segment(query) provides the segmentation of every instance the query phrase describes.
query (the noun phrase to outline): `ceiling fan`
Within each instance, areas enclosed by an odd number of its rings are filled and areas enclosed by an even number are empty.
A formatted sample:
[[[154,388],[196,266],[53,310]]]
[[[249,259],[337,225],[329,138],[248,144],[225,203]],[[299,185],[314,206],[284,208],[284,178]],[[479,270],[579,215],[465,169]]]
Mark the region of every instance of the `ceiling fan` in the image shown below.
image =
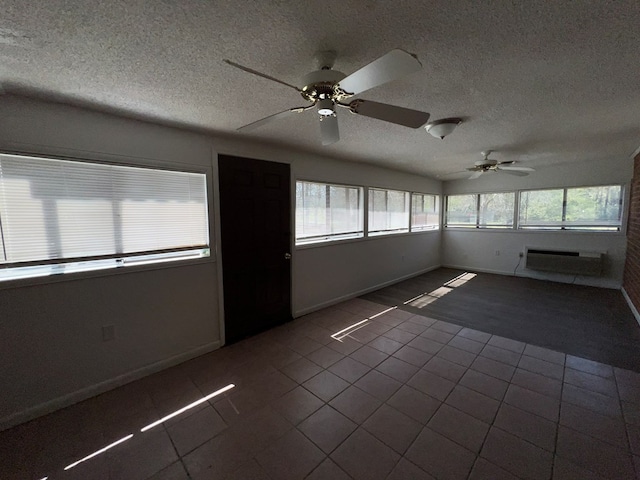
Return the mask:
[[[429,121],[429,113],[368,100],[356,99],[346,103],[348,99],[367,90],[420,70],[422,66],[415,56],[399,49],[395,49],[361,68],[348,76],[341,72],[332,69],[336,56],[334,51],[321,52],[318,56],[319,69],[306,75],[300,88],[260,72],[225,59],[225,63],[242,70],[292,88],[299,92],[310,104],[305,106],[292,108],[266,117],[239,128],[238,131],[250,131],[270,122],[288,117],[315,108],[319,118],[322,144],[327,146],[340,140],[337,115],[337,107],[344,108],[353,113],[412,128],[419,128]]]
[[[527,176],[531,172],[535,172],[534,168],[522,166],[514,166],[515,161],[498,162],[497,160],[488,158],[493,151],[491,150],[481,152],[483,159],[474,163],[474,167],[468,167],[465,171],[455,172],[437,176],[440,177],[444,177],[452,175],[457,175],[469,171],[474,172],[468,179],[472,180],[478,178],[487,172],[500,173],[500,172],[512,175],[521,176]]]

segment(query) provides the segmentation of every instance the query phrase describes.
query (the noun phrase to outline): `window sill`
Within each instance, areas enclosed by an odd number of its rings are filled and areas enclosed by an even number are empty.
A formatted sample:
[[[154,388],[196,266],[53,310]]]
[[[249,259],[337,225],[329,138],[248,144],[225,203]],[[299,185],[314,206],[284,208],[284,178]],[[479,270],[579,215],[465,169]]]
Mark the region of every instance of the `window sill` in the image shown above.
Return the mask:
[[[442,229],[432,229],[430,230],[424,230],[412,232],[408,232],[388,234],[381,234],[347,239],[333,240],[321,242],[295,245],[295,250],[304,250],[312,248],[330,247],[331,246],[367,241],[373,241],[388,238],[394,238],[410,236],[425,235],[439,233]]]

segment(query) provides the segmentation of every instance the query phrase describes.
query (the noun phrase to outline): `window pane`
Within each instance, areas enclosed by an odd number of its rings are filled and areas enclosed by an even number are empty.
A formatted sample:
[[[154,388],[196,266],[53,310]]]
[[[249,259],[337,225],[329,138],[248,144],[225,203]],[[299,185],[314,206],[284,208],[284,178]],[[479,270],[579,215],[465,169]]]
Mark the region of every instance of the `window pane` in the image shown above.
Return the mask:
[[[114,261],[98,263],[95,257],[117,258],[125,254],[154,252],[157,257],[159,250],[184,250],[198,248],[208,252],[208,223],[206,178],[204,174],[99,164],[94,163],[2,154],[0,160],[0,263],[9,264],[18,276],[36,276],[35,271],[53,273],[117,267]],[[36,262],[56,263],[55,267],[41,268]],[[4,271],[0,278],[18,278]],[[32,266],[24,267],[14,264],[30,262]]]
[[[418,193],[412,193],[412,210],[411,231],[418,231],[432,229],[437,229],[439,226],[439,213],[438,196]]]
[[[521,193],[520,200],[519,223],[520,227],[525,228],[561,228],[562,223],[563,201],[563,189],[556,189],[552,190],[546,190],[526,191]]]
[[[446,217],[448,226],[470,226],[475,227],[477,223],[477,195],[455,195],[447,197],[447,213]]]
[[[375,189],[369,189],[369,235],[409,232],[409,192]]]
[[[480,217],[479,226],[489,228],[494,227],[503,227],[507,228],[513,226],[514,208],[515,193],[490,193],[488,194],[480,194]]]
[[[567,189],[567,200],[565,222],[565,228],[582,229],[601,229],[618,230],[621,223],[621,198],[622,188],[618,184],[617,186],[609,186],[574,188]]]
[[[362,187],[343,186],[299,181],[296,185],[296,244],[359,237],[363,235]]]

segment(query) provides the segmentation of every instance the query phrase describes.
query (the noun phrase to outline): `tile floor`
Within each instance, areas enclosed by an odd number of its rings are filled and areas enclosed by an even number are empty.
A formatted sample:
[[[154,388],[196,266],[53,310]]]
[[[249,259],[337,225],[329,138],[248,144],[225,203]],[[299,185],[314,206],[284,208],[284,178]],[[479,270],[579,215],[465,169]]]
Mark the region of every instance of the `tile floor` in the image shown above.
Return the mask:
[[[39,419],[0,433],[0,479],[219,479],[439,479],[444,480],[467,479],[640,479],[640,374],[398,310],[367,301],[358,298],[335,306]],[[229,384],[236,386],[142,433],[141,428]],[[65,471],[65,467],[119,441],[123,441]]]

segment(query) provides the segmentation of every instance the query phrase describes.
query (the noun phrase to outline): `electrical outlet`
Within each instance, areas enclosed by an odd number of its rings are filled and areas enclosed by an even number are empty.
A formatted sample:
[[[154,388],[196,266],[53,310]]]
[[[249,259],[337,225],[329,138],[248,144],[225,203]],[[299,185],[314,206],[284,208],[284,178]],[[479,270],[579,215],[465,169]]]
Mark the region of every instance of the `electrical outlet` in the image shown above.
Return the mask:
[[[499,256],[500,254],[500,250],[495,250],[495,256]]]
[[[111,341],[115,339],[115,325],[107,325],[102,327],[102,341],[104,342]]]

